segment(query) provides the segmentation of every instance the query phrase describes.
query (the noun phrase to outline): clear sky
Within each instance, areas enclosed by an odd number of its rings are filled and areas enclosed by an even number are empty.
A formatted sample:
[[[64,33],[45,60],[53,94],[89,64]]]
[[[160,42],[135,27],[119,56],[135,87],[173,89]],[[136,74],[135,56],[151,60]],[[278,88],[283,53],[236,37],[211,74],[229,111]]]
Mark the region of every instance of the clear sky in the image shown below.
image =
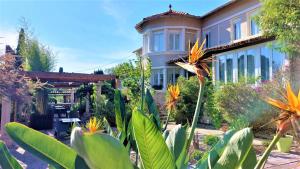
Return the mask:
[[[20,19],[25,18],[34,32],[34,36],[42,43],[49,46],[57,56],[56,61],[56,70],[60,67],[64,67],[64,71],[73,72],[93,72],[94,69],[105,69],[127,60],[134,58],[132,51],[142,46],[142,36],[138,34],[134,27],[143,18],[155,14],[167,11],[169,4],[172,4],[174,10],[183,11],[195,15],[202,15],[211,10],[227,2],[229,0],[0,0],[0,53],[3,53],[5,44],[8,44],[15,48],[18,35],[18,29],[20,25]]]

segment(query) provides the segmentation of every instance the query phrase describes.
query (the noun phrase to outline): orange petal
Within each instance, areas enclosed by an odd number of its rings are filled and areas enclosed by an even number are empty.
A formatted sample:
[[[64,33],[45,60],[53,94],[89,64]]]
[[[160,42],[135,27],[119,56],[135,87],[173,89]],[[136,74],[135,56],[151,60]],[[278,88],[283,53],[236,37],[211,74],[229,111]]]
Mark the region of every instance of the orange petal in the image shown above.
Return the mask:
[[[298,107],[298,100],[296,96],[293,92],[291,88],[290,84],[288,81],[286,89],[287,91],[288,103],[289,101],[290,106],[292,106],[294,108]]]
[[[282,102],[271,98],[267,98],[266,102],[267,102],[272,105],[281,109],[289,111],[290,110],[288,105]]]

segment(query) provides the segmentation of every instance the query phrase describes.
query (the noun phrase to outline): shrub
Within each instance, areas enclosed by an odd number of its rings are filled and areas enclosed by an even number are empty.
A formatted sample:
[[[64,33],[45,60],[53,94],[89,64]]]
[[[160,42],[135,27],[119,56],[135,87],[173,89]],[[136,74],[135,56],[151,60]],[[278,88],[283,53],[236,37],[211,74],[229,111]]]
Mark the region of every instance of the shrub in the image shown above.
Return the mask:
[[[215,99],[214,96],[215,90],[214,86],[211,81],[206,81],[206,84],[204,96],[205,100],[204,105],[204,114],[206,114],[210,119],[215,128],[219,129],[221,127],[222,123],[224,120],[221,113],[220,112],[216,107]]]
[[[219,137],[211,135],[206,135],[205,137],[204,135],[204,140],[203,141],[205,144],[211,146],[212,147],[221,139]]]
[[[182,123],[184,124],[188,122],[191,122],[194,114],[194,111],[196,107],[198,93],[199,87],[199,83],[197,77],[194,76],[187,79],[184,77],[180,76],[178,79],[177,83],[178,83],[180,90],[180,97],[177,103],[176,109],[172,115],[176,123]]]
[[[225,84],[219,87],[216,91],[214,95],[216,106],[219,111],[222,112],[222,115],[226,121],[230,123],[230,128],[240,129],[249,126],[251,126],[255,132],[259,130],[266,129],[275,129],[275,123],[270,123],[270,125],[266,125],[273,119],[278,116],[279,110],[271,106],[263,100],[265,97],[278,98],[279,96],[278,92],[282,91],[283,83],[283,79],[286,79],[286,75],[285,72],[280,72],[274,76],[273,81],[265,82],[258,83],[254,85],[243,81],[236,83],[231,83]]]

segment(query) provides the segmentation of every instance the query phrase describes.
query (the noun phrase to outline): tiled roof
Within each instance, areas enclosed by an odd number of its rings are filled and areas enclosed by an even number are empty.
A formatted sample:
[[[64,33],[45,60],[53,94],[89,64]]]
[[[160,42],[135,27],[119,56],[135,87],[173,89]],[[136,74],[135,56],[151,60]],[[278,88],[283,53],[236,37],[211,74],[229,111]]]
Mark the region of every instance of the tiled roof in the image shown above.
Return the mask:
[[[143,24],[144,24],[149,21],[152,20],[164,17],[177,16],[181,16],[193,18],[198,19],[200,19],[200,16],[191,15],[191,14],[184,12],[172,10],[171,7],[168,11],[158,14],[153,15],[145,18],[137,24],[136,25],[135,27],[139,32],[142,28]]]
[[[204,58],[206,58],[210,57],[214,54],[216,54],[229,51],[232,50],[241,48],[249,46],[256,44],[258,44],[270,41],[275,40],[275,37],[257,36],[259,37],[256,37],[244,40],[234,43],[232,43],[227,45],[223,45],[214,47],[205,49],[204,52]],[[171,60],[167,63],[170,64],[183,60],[181,58],[179,59]],[[183,59],[187,59],[187,56],[183,58]]]

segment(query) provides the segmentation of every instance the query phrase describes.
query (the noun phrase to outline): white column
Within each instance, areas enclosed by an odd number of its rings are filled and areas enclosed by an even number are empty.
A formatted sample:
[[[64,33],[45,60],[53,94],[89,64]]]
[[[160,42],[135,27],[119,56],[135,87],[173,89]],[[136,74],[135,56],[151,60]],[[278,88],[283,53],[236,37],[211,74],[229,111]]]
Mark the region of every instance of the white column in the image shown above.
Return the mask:
[[[75,96],[75,91],[72,87],[71,91],[70,102],[72,106],[74,104]]]
[[[163,68],[163,90],[164,92],[167,88],[167,68]]]
[[[97,88],[96,89],[97,95],[101,95],[102,91],[102,82],[100,81],[97,83],[96,84]]]
[[[12,105],[11,105],[12,103],[10,98],[3,96],[2,99],[2,106],[1,113],[2,111],[1,118],[1,128],[0,132],[1,138],[6,144],[8,146],[10,146],[12,143],[10,139],[6,133],[5,129],[5,125],[10,122],[10,116],[12,109]]]
[[[233,82],[237,82],[238,80],[238,64],[237,57],[237,53],[235,53],[237,52],[233,53]]]

